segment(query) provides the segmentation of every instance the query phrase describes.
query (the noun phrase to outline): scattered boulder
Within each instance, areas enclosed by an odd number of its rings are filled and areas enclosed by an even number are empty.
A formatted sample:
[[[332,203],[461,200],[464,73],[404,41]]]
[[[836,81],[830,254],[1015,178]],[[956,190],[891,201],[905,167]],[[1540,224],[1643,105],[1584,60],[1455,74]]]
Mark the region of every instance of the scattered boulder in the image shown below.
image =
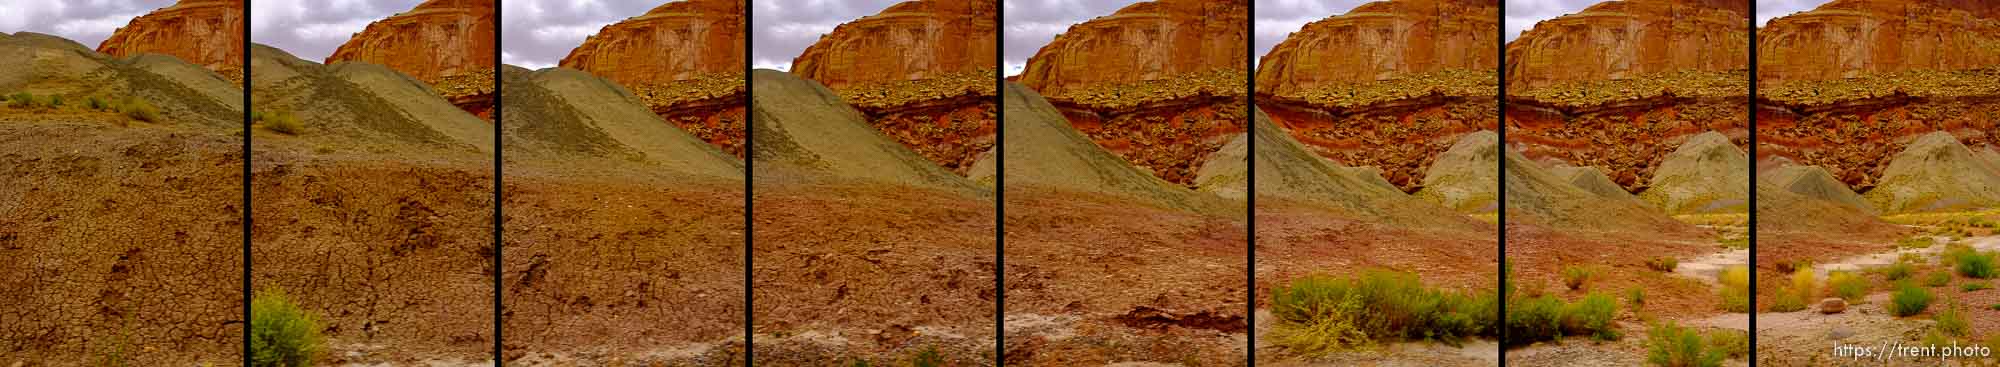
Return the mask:
[[[1842,298],[1828,297],[1819,302],[1819,312],[1823,314],[1835,314],[1843,312],[1847,309],[1847,304]]]
[[[1877,186],[1862,195],[1884,213],[1899,213],[2000,207],[2000,173],[1977,157],[1950,133],[1939,131],[1920,136],[1890,160]]]
[[[1647,190],[1639,194],[1641,199],[1671,214],[1739,213],[1748,211],[1749,163],[1745,154],[1720,133],[1711,131],[1689,137],[1678,149],[1666,156],[1654,173]]]

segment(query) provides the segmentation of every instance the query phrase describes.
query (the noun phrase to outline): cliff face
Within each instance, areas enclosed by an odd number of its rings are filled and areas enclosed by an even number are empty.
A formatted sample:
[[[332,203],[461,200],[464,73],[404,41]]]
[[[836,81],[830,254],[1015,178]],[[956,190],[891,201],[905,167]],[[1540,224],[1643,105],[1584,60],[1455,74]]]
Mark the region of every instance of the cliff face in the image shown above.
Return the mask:
[[[1406,192],[1417,192],[1431,164],[1467,132],[1497,129],[1498,120],[1494,105],[1498,56],[1491,52],[1500,41],[1491,30],[1498,26],[1498,0],[1396,0],[1367,3],[1346,14],[1312,22],[1288,37],[1260,59],[1257,77],[1257,103],[1276,123],[1314,153],[1348,166],[1371,166],[1381,170],[1384,178]]]
[[[353,61],[384,65],[432,85],[447,99],[469,112],[490,120],[495,42],[495,2],[488,0],[428,0],[409,11],[372,23],[337,49],[325,62]]]
[[[793,61],[791,72],[800,77],[817,81],[835,91],[844,101],[860,110],[874,127],[928,159],[964,176],[975,162],[993,147],[997,113],[996,72],[997,0],[917,0],[896,4],[876,14],[841,25],[812,45]]]
[[[1775,85],[1793,81],[1855,78],[1877,73],[1911,70],[1954,70],[2000,66],[2000,3],[1987,1],[1905,0],[1837,0],[1810,11],[1772,20],[1759,33],[1759,83]]]
[[[742,157],[745,114],[743,104],[746,90],[742,73],[745,45],[744,0],[692,0],[667,3],[638,16],[604,27],[561,60],[560,66],[588,72],[614,81],[632,90],[657,114],[699,138],[737,156]]]
[[[1759,35],[1759,159],[1820,166],[1853,191],[1866,193],[1877,186],[1892,158],[1922,134],[1945,131],[1975,150],[2000,146],[2000,57],[2000,3],[1985,1],[1936,0],[1837,0],[1810,11],[1771,20]]]
[[[1686,70],[1721,71],[1748,69],[1748,0],[1628,0],[1600,2],[1580,12],[1540,22],[1506,47],[1509,90],[1518,90],[1548,86],[1563,82],[1630,78],[1647,74]]]
[[[1098,84],[1165,79],[1177,75],[1206,72],[1217,69],[1246,70],[1243,58],[1248,47],[1247,26],[1247,0],[1160,0],[1130,5],[1108,16],[1100,17],[1071,27],[1030,58],[1026,68],[1018,77],[1019,82],[1047,96],[1060,96],[1075,90]]]
[[[1013,79],[1039,92],[1069,119],[1071,125],[1109,151],[1165,180],[1192,187],[1201,163],[1236,135],[1245,132],[1247,66],[1242,58],[1247,50],[1247,0],[1163,0],[1130,5],[1112,14],[1072,26],[1029,59],[1025,71]]]
[[[125,26],[118,29],[97,47],[97,51],[115,56],[123,57],[144,53],[156,53],[174,56],[190,63],[204,66],[240,84],[242,80],[243,34],[245,24],[242,14],[244,4],[243,0],[182,0],[174,5],[156,10],[134,19]]]

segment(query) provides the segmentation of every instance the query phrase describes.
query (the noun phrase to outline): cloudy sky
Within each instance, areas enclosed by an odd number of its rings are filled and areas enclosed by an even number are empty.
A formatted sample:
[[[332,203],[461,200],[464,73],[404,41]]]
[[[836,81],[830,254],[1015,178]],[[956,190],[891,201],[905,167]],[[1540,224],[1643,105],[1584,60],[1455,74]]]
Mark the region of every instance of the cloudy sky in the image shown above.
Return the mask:
[[[1828,0],[1757,0],[1757,23],[1760,28],[1771,19],[1810,10],[1830,1]]]
[[[1519,37],[1522,32],[1532,28],[1536,23],[1564,15],[1578,12],[1600,1],[1596,0],[1505,0],[1505,14],[1503,22],[1505,41],[1510,42]]]
[[[276,47],[307,61],[322,62],[355,33],[362,31],[368,24],[414,8],[423,0],[254,0],[251,5],[251,37],[253,42]]]
[[[0,32],[11,33],[24,31],[56,35],[75,41],[88,47],[95,48],[118,28],[128,23],[131,19],[156,9],[172,5],[175,0],[58,0],[44,1],[22,0],[0,1]]]
[[[654,8],[672,1],[663,0],[643,1],[631,0],[611,1],[543,0],[502,0],[502,63],[532,69],[540,69],[554,66],[571,51],[605,26],[629,18],[639,16]]]
[[[793,59],[822,36],[841,24],[877,13],[901,1],[897,0],[759,0],[751,2],[752,64],[754,68],[782,70],[788,70]]]
[[[1003,0],[1003,18],[1005,22],[1001,30],[1004,39],[1003,66],[1006,76],[1018,75],[1025,67],[1026,61],[1037,51],[1071,26],[1099,16],[1109,15],[1119,9],[1138,1],[1128,0]]]
[[[1297,31],[1309,23],[1345,13],[1372,0],[1255,0],[1255,9],[1254,28],[1256,33],[1253,37],[1253,45],[1257,59],[1261,59],[1272,47],[1281,42],[1291,33]]]

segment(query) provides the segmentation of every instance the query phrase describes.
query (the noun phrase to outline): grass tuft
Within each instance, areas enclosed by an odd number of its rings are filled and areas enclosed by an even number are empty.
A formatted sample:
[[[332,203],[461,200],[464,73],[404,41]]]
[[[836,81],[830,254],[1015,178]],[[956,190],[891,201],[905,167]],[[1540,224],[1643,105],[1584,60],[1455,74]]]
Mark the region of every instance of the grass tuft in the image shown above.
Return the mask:
[[[1564,267],[1561,271],[1561,276],[1565,286],[1571,290],[1580,290],[1596,275],[1597,271],[1592,267],[1581,265],[1572,265]]]

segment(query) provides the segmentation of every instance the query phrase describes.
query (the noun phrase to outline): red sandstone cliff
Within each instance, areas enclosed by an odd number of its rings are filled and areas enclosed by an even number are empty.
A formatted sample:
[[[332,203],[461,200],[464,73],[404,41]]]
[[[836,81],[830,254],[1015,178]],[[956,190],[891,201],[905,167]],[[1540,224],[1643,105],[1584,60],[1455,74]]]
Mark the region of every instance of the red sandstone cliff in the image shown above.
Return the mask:
[[[962,175],[984,154],[993,147],[997,113],[996,89],[997,23],[998,2],[994,0],[914,0],[893,5],[879,13],[842,24],[812,45],[794,60],[790,72],[825,85],[866,115],[873,126],[929,159]]]
[[[561,60],[560,66],[584,71],[610,79],[630,89],[641,97],[655,113],[699,138],[739,157],[743,155],[746,90],[743,73],[745,42],[744,0],[690,0],[671,2],[652,9],[644,14],[609,25],[590,37]]]
[[[1548,86],[1561,82],[1629,78],[1647,74],[1686,70],[1721,71],[1748,69],[1748,0],[1627,0],[1601,2],[1576,13],[1540,22],[1505,47],[1509,90],[1518,90]]]
[[[1951,70],[2000,67],[2000,27],[2000,2],[1961,0],[1836,0],[1809,11],[1775,19],[1759,30],[1759,83],[1774,85],[1797,80],[1854,78],[1876,73],[1910,70]]]
[[[1497,89],[1498,39],[1492,31],[1498,24],[1498,0],[1392,0],[1365,4],[1345,14],[1313,22],[1290,35],[1261,58],[1257,74],[1258,104],[1277,123],[1319,155],[1348,166],[1373,166],[1382,170],[1383,177],[1409,193],[1418,190],[1430,165],[1466,132],[1497,129],[1498,120],[1493,101]]]
[[[143,16],[135,18],[125,26],[118,29],[97,47],[97,51],[115,56],[123,57],[141,53],[156,53],[174,56],[190,63],[204,66],[240,83],[242,79],[243,37],[245,24],[243,16],[243,0],[183,0],[171,6],[155,10]]]
[[[409,11],[372,23],[341,46],[325,62],[353,61],[384,65],[432,85],[446,98],[469,112],[491,120],[495,36],[495,0],[428,0]]]

